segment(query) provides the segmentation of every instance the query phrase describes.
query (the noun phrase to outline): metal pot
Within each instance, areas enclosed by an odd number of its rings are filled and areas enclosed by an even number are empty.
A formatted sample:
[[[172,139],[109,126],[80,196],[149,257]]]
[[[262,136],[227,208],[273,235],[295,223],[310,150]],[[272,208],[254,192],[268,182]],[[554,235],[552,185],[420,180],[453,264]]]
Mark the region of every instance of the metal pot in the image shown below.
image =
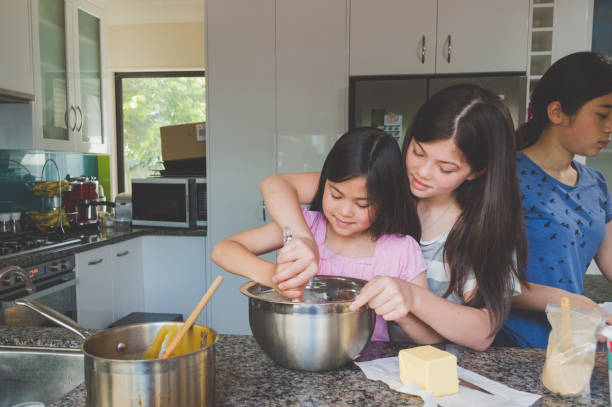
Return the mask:
[[[315,276],[308,284],[301,302],[295,302],[280,296],[271,288],[260,285],[252,281],[241,286],[241,292],[249,297],[249,321],[253,335],[264,352],[279,365],[297,370],[314,371],[323,371],[338,368],[354,360],[366,345],[373,332],[375,321],[375,312],[366,306],[357,311],[350,311],[349,307],[352,301],[366,281],[350,278],[330,276]]]
[[[151,345],[159,330],[165,325],[181,325],[181,322],[163,322],[134,324],[107,329],[91,334],[84,328],[62,314],[44,305],[31,301],[17,300],[16,304],[28,307],[81,336],[84,340],[81,347],[84,354],[85,382],[87,393],[87,406],[92,407],[112,406],[116,407],[149,406],[164,407],[187,406],[214,406],[215,382],[215,344],[219,338],[217,332],[209,328],[205,328],[208,334],[199,350],[184,355],[169,357],[165,359],[143,360],[136,359]]]

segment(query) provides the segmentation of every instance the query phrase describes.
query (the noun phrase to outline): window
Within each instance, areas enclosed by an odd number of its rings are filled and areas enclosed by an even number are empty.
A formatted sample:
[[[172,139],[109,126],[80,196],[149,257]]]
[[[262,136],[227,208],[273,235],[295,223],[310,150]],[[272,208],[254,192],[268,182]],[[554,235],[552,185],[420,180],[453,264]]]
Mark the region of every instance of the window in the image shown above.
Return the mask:
[[[145,72],[115,73],[115,79],[117,142],[118,191],[131,192],[131,179],[152,176],[164,168],[161,154],[161,142],[159,128],[163,126],[206,121],[205,96],[205,77],[203,71],[195,72]]]

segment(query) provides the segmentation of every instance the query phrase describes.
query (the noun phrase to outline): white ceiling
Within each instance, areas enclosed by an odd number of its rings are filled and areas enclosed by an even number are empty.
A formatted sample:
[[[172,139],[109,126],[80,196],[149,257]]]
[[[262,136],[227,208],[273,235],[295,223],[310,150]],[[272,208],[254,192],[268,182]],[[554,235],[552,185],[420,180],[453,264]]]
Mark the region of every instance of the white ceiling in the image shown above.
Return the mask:
[[[107,20],[107,25],[136,24],[174,23],[185,22],[203,22],[204,18],[204,0],[106,0],[105,4]]]

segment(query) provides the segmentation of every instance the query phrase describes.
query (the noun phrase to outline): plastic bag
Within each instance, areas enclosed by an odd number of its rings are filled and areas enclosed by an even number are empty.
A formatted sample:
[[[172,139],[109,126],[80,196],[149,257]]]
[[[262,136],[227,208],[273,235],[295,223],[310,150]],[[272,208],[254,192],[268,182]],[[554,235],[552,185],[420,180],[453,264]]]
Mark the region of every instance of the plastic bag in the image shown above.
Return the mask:
[[[594,364],[596,345],[596,331],[602,326],[603,318],[597,310],[591,310],[580,308],[570,308],[568,298],[563,298],[560,305],[549,303],[546,308],[546,314],[552,328],[549,337],[545,362],[542,375],[542,384],[552,392],[567,396],[588,396],[590,392],[590,380]]]

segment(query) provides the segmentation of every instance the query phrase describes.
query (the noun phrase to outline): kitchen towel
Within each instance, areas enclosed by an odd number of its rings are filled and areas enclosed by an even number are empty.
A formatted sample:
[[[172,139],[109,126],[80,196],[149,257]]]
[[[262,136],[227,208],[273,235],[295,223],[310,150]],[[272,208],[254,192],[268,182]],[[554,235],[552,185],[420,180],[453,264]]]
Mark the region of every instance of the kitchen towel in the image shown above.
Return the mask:
[[[458,366],[458,377],[486,390],[493,394],[489,394],[460,385],[459,392],[453,395],[436,398],[431,391],[423,390],[413,381],[403,386],[400,380],[398,357],[390,357],[364,362],[355,362],[365,374],[368,379],[381,381],[387,384],[391,389],[408,394],[417,395],[423,399],[425,407],[434,407],[438,406],[447,407],[528,407],[542,396],[535,394],[519,391]]]

